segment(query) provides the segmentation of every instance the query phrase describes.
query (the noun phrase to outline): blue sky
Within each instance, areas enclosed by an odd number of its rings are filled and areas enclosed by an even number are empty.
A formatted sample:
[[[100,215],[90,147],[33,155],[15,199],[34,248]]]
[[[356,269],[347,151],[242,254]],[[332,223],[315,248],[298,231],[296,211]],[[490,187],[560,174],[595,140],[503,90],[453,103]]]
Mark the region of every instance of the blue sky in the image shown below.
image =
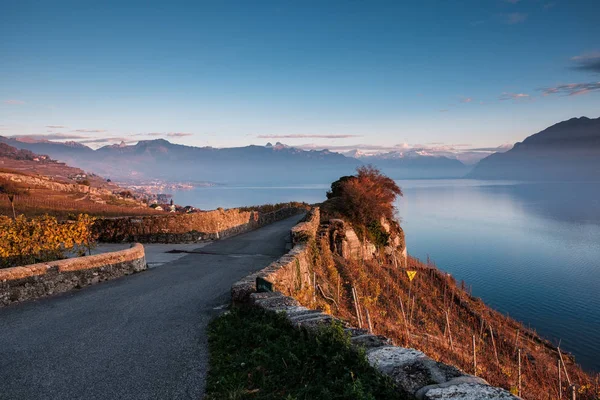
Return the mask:
[[[130,141],[163,137],[177,143],[226,147],[279,141],[308,148],[383,150],[426,147],[433,151],[497,146],[518,141],[556,122],[576,116],[600,117],[600,2],[571,0],[375,1],[158,1],[154,2],[30,1],[3,1],[0,24],[0,135],[49,135],[49,139],[76,139],[96,146],[123,139]]]

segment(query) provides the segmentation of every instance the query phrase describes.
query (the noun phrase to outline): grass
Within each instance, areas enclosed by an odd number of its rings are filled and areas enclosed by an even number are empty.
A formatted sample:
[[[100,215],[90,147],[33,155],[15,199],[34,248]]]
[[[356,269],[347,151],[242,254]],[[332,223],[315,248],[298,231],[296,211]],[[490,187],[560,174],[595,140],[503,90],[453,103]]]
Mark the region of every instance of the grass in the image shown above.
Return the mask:
[[[321,399],[351,399],[356,400],[379,399],[401,399],[389,379],[377,373],[368,363],[363,352],[356,351],[351,347],[349,338],[340,326],[333,325],[316,334],[312,334],[293,328],[284,316],[255,309],[235,308],[228,313],[212,321],[209,327],[210,368],[207,380],[206,400],[241,399],[284,399],[288,400]]]

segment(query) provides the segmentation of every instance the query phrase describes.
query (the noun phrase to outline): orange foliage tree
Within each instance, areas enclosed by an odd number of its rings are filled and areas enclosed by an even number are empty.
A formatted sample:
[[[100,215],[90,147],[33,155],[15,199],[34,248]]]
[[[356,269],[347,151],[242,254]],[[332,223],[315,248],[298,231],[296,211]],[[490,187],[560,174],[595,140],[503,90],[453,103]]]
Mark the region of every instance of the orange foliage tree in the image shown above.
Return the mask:
[[[402,196],[402,192],[399,186],[390,178],[371,165],[358,167],[356,176],[346,176],[333,183],[327,196],[335,205],[335,209],[352,223],[359,230],[365,228],[377,237],[381,231],[379,222],[382,217],[393,221],[395,212],[394,202],[398,196]],[[384,242],[388,239],[384,238]]]

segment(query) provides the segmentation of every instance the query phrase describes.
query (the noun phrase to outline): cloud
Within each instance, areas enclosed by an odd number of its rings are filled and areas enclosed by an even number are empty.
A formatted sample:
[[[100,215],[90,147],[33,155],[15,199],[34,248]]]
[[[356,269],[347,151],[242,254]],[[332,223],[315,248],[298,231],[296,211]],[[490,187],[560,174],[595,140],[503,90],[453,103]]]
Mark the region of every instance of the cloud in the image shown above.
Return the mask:
[[[461,103],[469,103],[473,101],[473,98],[469,97],[465,97],[460,100]]]
[[[56,129],[63,129],[68,128],[67,126],[59,125],[50,125],[46,126],[47,128]]]
[[[502,14],[501,16],[504,23],[511,25],[522,23],[527,19],[527,14],[522,13],[518,12],[514,12],[512,13]]]
[[[342,134],[338,135],[334,134],[328,135],[322,135],[300,134],[290,134],[288,135],[260,135],[256,136],[257,138],[270,139],[288,139],[309,138],[313,138],[334,139],[351,138],[362,137],[362,135],[356,135]]]
[[[192,133],[178,132],[171,132],[166,134],[167,137],[185,137],[194,135]]]
[[[44,140],[67,140],[80,139],[84,139],[88,138],[85,136],[74,134],[62,134],[59,133],[55,134],[37,134],[19,135],[11,136],[11,138],[16,139]]]
[[[513,148],[514,146],[513,144],[507,143],[508,144],[504,144],[497,147],[493,147],[475,148],[469,149],[470,151],[477,152],[505,152]]]
[[[21,105],[25,104],[25,102],[21,100],[11,99],[3,101],[5,104],[16,105]]]
[[[588,83],[576,83],[559,85],[554,87],[545,88],[537,89],[542,91],[544,96],[552,95],[554,94],[570,96],[575,96],[597,91],[600,91],[600,82],[592,82]]]
[[[520,0],[504,0],[505,2],[513,4],[517,4]]]
[[[446,109],[440,109],[439,112],[447,112],[450,110]]]
[[[571,58],[571,60],[577,65],[572,68],[579,70],[600,73],[600,50],[595,52],[587,53],[577,56]]]
[[[177,132],[149,132],[147,133],[142,133],[132,134],[129,136],[141,136],[160,137],[182,137],[193,136],[194,134],[195,133]]]
[[[98,129],[76,129],[78,130],[74,130],[74,132],[85,133],[102,133],[107,132],[106,130]]]
[[[555,5],[556,7],[557,2],[556,1],[552,1],[554,2],[551,2],[544,4],[543,8],[545,9],[543,10],[547,10],[553,8]]]
[[[501,101],[512,100],[516,102],[517,101],[528,100],[532,97],[530,95],[522,93],[510,93],[504,92],[499,96],[499,100]]]
[[[79,143],[86,144],[91,144],[112,143],[116,142],[120,143],[123,142],[127,144],[128,143],[132,143],[137,142],[136,140],[132,140],[128,138],[122,137],[108,137],[106,138],[91,138],[83,140],[78,141]]]

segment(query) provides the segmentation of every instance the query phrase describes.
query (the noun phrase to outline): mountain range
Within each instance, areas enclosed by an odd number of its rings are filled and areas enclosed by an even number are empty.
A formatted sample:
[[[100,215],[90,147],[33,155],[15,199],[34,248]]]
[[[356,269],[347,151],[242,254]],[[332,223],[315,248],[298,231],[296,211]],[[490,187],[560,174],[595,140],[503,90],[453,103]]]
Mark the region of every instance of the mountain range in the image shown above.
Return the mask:
[[[75,142],[60,143],[43,140],[28,140],[0,137],[0,141],[18,148],[49,155],[54,158],[75,166],[115,179],[125,180],[148,179],[160,179],[178,181],[209,181],[227,184],[251,184],[314,183],[330,182],[342,176],[354,173],[357,166],[364,164],[374,164],[393,178],[429,178],[462,177],[468,170],[460,161],[442,157],[425,156],[414,153],[392,153],[354,158],[326,150],[303,150],[279,143],[262,146],[251,146],[232,148],[197,147],[175,144],[163,139],[139,141],[136,145],[117,144],[105,146],[95,150]]]
[[[558,123],[518,143],[509,151],[495,153],[483,159],[472,169],[456,159],[413,149],[376,154],[364,154],[357,150],[343,154],[324,150],[303,150],[279,143],[262,146],[255,145],[233,148],[198,147],[175,144],[163,139],[138,141],[135,145],[120,144],[110,145],[94,150],[80,143],[0,137],[0,141],[17,148],[48,155],[53,158],[112,179],[124,180],[159,179],[180,182],[208,181],[226,184],[272,184],[325,183],[353,173],[358,165],[373,164],[393,179],[461,178],[535,180],[598,180],[600,176],[600,119],[581,117]]]
[[[466,177],[477,179],[503,179],[526,180],[541,180],[596,181],[600,180],[600,118],[592,119],[585,117],[579,117],[558,123],[515,144],[512,149],[504,153],[495,153],[481,160]]]

